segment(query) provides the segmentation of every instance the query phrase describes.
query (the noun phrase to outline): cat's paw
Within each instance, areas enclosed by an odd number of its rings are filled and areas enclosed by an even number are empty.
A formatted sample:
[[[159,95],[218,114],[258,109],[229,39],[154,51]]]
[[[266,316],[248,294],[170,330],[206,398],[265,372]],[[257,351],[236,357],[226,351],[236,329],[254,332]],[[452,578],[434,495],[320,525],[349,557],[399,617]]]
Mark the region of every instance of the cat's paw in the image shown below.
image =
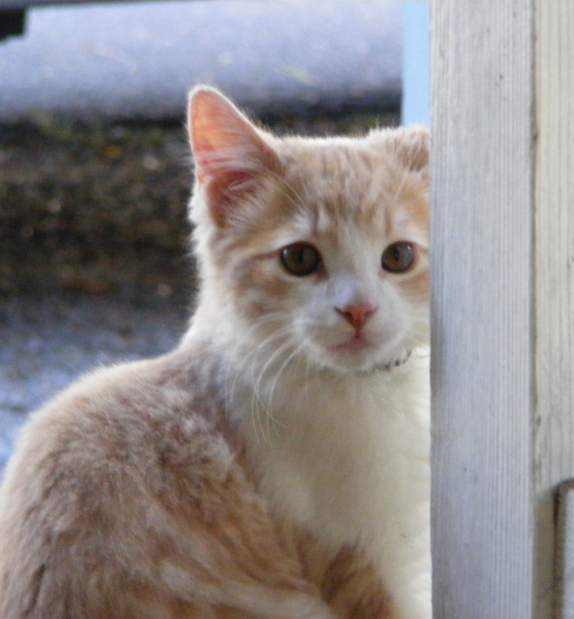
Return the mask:
[[[294,602],[297,608],[293,608],[294,613],[292,617],[297,617],[297,619],[338,619],[338,616],[319,598],[304,596],[306,597]]]

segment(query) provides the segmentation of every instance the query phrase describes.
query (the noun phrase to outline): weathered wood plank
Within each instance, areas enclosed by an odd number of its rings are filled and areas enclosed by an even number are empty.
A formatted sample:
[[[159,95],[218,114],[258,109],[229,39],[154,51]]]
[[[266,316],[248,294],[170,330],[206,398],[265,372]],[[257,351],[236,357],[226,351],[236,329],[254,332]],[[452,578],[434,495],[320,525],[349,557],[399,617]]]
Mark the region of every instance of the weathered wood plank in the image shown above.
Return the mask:
[[[565,530],[557,537],[554,530],[555,488],[566,479],[574,477],[574,122],[574,3],[570,0],[539,1],[536,13],[536,114],[538,133],[536,160],[536,256],[535,260],[536,324],[536,392],[535,475],[537,510],[537,565],[539,576],[537,583],[538,617],[549,617],[554,602],[557,617],[574,619],[574,575],[569,574],[569,584],[564,589],[565,598],[561,600],[563,587],[555,587],[574,567],[574,558],[566,553],[574,553],[574,530]],[[569,501],[570,513],[562,525],[574,528],[574,501],[571,489]],[[554,580],[552,570],[556,550],[560,558]],[[567,549],[555,549],[559,542],[567,543]]]
[[[574,480],[561,484],[558,494],[558,507],[556,536],[558,544],[556,548],[556,563],[558,580],[556,589],[558,594],[555,598],[555,618],[560,619],[574,619]]]
[[[534,132],[533,12],[534,0],[477,3],[473,0],[432,0],[433,133],[432,164],[433,185],[432,256],[433,282],[432,311],[433,463],[433,543],[435,619],[531,619],[533,615],[533,455],[534,383],[533,242],[534,194],[532,149]]]
[[[435,1],[433,8],[433,273],[434,281],[433,304],[433,536],[436,618],[541,619],[574,617],[574,545],[574,517],[563,510],[574,507],[571,484],[563,494],[561,518],[556,518],[556,491],[560,483],[574,475],[574,122],[574,4],[569,0],[522,0],[479,6],[469,0]]]

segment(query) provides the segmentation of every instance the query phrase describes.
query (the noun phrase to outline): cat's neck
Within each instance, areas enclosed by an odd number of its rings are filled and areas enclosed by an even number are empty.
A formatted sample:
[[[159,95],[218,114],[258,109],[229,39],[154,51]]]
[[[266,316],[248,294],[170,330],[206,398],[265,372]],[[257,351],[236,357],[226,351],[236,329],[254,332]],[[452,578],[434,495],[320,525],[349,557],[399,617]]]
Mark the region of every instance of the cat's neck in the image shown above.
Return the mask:
[[[428,357],[424,351],[414,351],[410,359],[401,367],[360,374],[341,374],[309,368],[303,363],[275,364],[264,356],[254,365],[249,362],[249,352],[234,342],[232,330],[211,320],[212,325],[194,324],[184,341],[182,347],[201,348],[202,367],[210,368],[211,388],[219,392],[229,424],[245,450],[260,491],[270,502],[271,507],[316,534],[322,542],[334,548],[359,542],[384,575],[386,565],[404,561],[414,565],[428,554],[429,423],[428,405],[429,395]],[[406,547],[395,540],[412,539]],[[428,571],[424,564],[421,573]]]

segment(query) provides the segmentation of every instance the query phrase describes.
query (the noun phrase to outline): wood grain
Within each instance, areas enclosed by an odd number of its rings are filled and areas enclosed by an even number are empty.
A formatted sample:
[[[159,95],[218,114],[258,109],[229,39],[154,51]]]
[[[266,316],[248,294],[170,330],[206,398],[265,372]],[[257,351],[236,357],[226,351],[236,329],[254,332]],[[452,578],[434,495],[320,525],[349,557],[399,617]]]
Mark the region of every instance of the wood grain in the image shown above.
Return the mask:
[[[435,619],[531,619],[533,615],[533,487],[534,353],[534,188],[533,141],[534,135],[533,0],[478,3],[473,0],[434,0],[432,4],[433,137],[432,154],[433,197],[432,242],[433,293],[432,297],[433,477],[432,503]]]
[[[564,535],[556,536],[554,527],[555,489],[563,481],[574,476],[574,121],[574,3],[570,0],[554,0],[550,2],[538,1],[536,13],[536,114],[538,133],[536,157],[535,278],[536,358],[535,479],[537,527],[537,617],[550,617],[553,604],[556,617],[574,619],[574,575],[566,572],[574,568],[574,557],[564,556],[564,549],[556,548],[557,543],[569,539],[569,553],[574,552],[574,530],[563,531]],[[557,562],[557,571],[553,575],[552,568],[556,553],[566,560]],[[566,526],[574,528],[574,514],[570,513]],[[557,586],[563,578],[570,578],[568,587]],[[563,589],[569,598],[568,604],[561,600]],[[574,509],[574,503],[570,497],[570,512]]]
[[[556,550],[556,564],[559,576],[555,608],[555,616],[560,619],[574,619],[574,481],[561,483],[558,493],[558,507],[556,536],[558,543]]]

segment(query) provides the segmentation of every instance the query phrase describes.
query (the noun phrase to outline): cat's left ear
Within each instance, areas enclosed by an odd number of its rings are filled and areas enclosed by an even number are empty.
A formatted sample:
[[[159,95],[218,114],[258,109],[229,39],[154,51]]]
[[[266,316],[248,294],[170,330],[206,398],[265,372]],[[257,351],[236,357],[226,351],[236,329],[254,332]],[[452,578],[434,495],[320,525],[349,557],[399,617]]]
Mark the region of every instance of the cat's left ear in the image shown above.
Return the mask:
[[[427,127],[421,126],[413,126],[402,129],[395,142],[395,150],[403,165],[408,169],[428,174],[429,169],[430,147],[430,133]]]
[[[395,129],[376,130],[370,135],[377,141],[381,140],[383,147],[391,150],[404,168],[427,175],[429,171],[430,141],[430,132],[425,126],[413,126],[411,127],[403,127]]]
[[[190,96],[188,115],[188,129],[195,163],[196,177],[204,192],[209,210],[216,224],[224,225],[239,201],[255,191],[263,175],[271,171],[278,172],[279,162],[266,134],[260,130],[225,97],[215,89],[202,86],[193,90]]]

